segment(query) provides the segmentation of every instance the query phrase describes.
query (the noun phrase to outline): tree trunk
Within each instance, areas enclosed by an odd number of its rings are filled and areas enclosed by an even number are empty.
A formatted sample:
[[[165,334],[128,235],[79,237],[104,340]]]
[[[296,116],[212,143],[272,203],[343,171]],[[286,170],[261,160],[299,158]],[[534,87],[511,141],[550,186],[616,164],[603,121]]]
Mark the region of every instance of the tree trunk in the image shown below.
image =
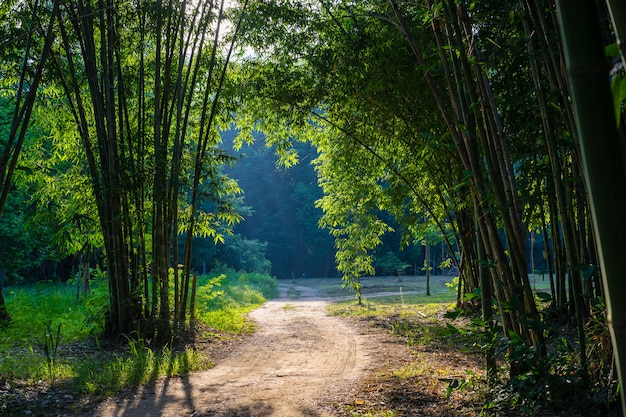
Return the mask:
[[[495,383],[497,376],[497,364],[495,358],[495,333],[493,317],[492,298],[493,296],[490,272],[486,265],[487,261],[483,240],[479,234],[476,235],[477,259],[479,272],[481,295],[481,308],[485,331],[485,338],[484,342],[486,347],[485,352],[485,359],[487,382],[491,385]]]
[[[578,137],[583,165],[583,171],[589,194],[589,198],[601,268],[603,274],[607,309],[607,321],[611,334],[620,384],[623,388],[626,374],[626,305],[623,301],[623,295],[626,291],[626,282],[623,278],[623,261],[626,256],[626,250],[623,241],[626,231],[626,217],[623,212],[626,202],[626,167],[622,157],[623,151],[616,125],[612,98],[608,80],[608,72],[595,5],[592,0],[556,0],[560,21],[567,69],[571,85],[572,99],[576,116]],[[626,393],[621,389],[622,410],[626,412]]]

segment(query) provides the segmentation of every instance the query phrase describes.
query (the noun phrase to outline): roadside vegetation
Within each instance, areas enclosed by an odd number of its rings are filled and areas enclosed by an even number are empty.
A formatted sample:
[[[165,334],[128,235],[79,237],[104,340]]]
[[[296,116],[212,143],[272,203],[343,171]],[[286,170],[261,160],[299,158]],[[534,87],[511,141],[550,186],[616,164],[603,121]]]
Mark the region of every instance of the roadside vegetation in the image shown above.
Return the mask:
[[[209,349],[196,349],[197,345],[209,342],[214,344],[227,343],[242,334],[253,330],[253,324],[245,318],[247,312],[277,295],[278,287],[276,279],[268,275],[255,273],[241,273],[230,270],[198,277],[196,308],[196,324],[194,330],[179,333],[166,344],[160,345],[149,339],[143,338],[139,324],[136,332],[115,340],[100,339],[107,304],[108,286],[104,279],[92,283],[90,295],[77,301],[75,283],[39,283],[33,286],[5,288],[7,305],[14,313],[10,324],[0,330],[0,415],[37,414],[45,410],[49,414],[53,408],[66,412],[76,411],[90,402],[116,393],[124,389],[140,386],[165,376],[169,377],[209,368],[214,365]]]
[[[486,407],[497,410],[499,403],[532,409],[540,401],[568,411],[574,397],[599,413],[615,402],[626,371],[626,311],[624,269],[626,223],[626,65],[624,0],[469,1],[415,0],[259,1],[0,0],[0,307],[0,338],[5,342],[0,389],[15,413],[16,387],[40,384],[60,389],[76,380],[81,394],[98,396],[163,375],[172,375],[206,365],[186,349],[202,338],[220,341],[251,328],[240,316],[260,299],[243,285],[227,291],[230,275],[197,283],[192,271],[214,271],[219,262],[234,269],[273,274],[285,279],[338,273],[366,307],[376,311],[369,300],[366,276],[441,273],[458,275],[456,321],[442,329],[465,340],[477,337],[489,386]],[[444,337],[397,311],[391,326],[410,333],[420,346],[422,334]],[[64,282],[81,270],[81,283],[48,295],[48,284],[26,290],[2,287],[48,280]],[[529,276],[541,271],[550,276],[549,291],[536,292]],[[91,265],[106,273],[107,283],[89,292]],[[402,282],[392,299],[402,307],[412,302],[410,290]],[[458,393],[467,378],[456,376],[445,386]],[[82,297],[84,304],[54,299],[65,295]],[[299,163],[314,170],[280,172]],[[620,389],[622,409],[626,411],[626,390]],[[247,157],[250,166],[231,169]],[[470,316],[466,329],[455,322]],[[426,294],[436,293],[426,278]]]
[[[382,297],[367,297],[373,287],[381,288],[380,281],[364,281],[364,299],[362,307],[350,299],[329,306],[329,314],[347,317],[363,324],[380,328],[401,339],[411,353],[404,361],[393,362],[380,374],[367,381],[358,401],[343,404],[344,416],[395,417],[409,415],[448,416],[621,416],[617,399],[620,392],[609,376],[611,365],[593,368],[594,380],[605,381],[592,385],[583,380],[580,373],[580,359],[574,346],[576,342],[576,328],[568,317],[562,317],[546,329],[548,351],[543,362],[528,361],[528,367],[523,375],[511,378],[508,366],[511,354],[531,358],[532,353],[523,348],[521,343],[514,349],[509,349],[510,343],[498,331],[488,339],[477,309],[458,309],[454,283],[442,277],[435,280],[435,291],[428,297],[424,291],[412,291],[420,288],[419,282],[410,284],[405,292]],[[593,321],[598,328],[594,331],[590,327],[588,341],[591,351],[600,356],[610,341],[599,336],[604,334],[602,319]],[[496,361],[498,372],[490,382],[487,378],[485,357],[490,354]],[[538,298],[542,315],[549,316],[554,314],[554,307]],[[540,276],[535,279],[535,293],[541,295],[548,284]]]

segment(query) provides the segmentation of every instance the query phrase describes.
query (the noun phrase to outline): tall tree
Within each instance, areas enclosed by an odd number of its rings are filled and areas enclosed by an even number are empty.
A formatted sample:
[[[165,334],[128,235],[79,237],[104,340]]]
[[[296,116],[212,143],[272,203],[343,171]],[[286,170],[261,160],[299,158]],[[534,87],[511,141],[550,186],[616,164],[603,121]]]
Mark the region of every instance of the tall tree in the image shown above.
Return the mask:
[[[189,302],[192,236],[198,233],[220,239],[221,228],[231,226],[238,218],[226,196],[237,191],[236,185],[221,175],[217,167],[230,159],[216,147],[219,140],[217,128],[230,118],[230,111],[222,106],[221,93],[225,87],[226,71],[234,41],[234,36],[224,52],[222,33],[224,2],[159,1],[134,3],[121,0],[77,0],[63,4],[62,9],[65,24],[61,26],[56,68],[74,118],[86,157],[105,247],[110,293],[108,332],[113,335],[137,331],[140,322],[145,322],[141,329],[155,334],[162,340],[169,340],[172,320],[183,326]],[[198,203],[208,195],[219,203],[213,213],[203,212]],[[183,256],[178,255],[177,237],[182,231],[188,235]],[[174,288],[174,295],[170,294],[170,283]]]
[[[611,333],[619,379],[622,387],[626,373],[626,332],[623,324],[626,319],[626,310],[621,298],[625,290],[622,275],[622,261],[626,252],[623,243],[623,236],[626,231],[626,221],[621,210],[626,202],[626,162],[623,145],[620,141],[614,117],[613,101],[607,80],[609,76],[599,22],[594,2],[582,0],[575,2],[557,2],[564,42],[566,59],[577,123],[577,129],[585,176],[589,191],[589,195],[603,274],[607,305],[607,319]],[[626,20],[626,9],[614,2],[609,2],[616,21]],[[623,388],[620,392],[622,403],[622,410],[626,413],[626,395]],[[619,22],[616,27],[623,30]]]

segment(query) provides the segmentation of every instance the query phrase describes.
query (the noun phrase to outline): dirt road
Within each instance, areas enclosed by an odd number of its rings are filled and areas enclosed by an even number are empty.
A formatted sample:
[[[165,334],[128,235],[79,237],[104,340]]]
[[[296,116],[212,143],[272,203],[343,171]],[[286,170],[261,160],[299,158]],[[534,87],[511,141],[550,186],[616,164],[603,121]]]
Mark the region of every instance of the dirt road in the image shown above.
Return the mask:
[[[95,415],[101,417],[214,416],[224,417],[271,416],[282,417],[333,416],[333,398],[345,398],[366,369],[372,365],[366,336],[340,319],[326,315],[327,301],[318,298],[314,289],[281,284],[281,297],[252,312],[251,317],[257,322],[257,331],[215,367],[210,370],[180,378],[161,381],[154,387],[146,389],[122,401],[106,401],[95,411]]]

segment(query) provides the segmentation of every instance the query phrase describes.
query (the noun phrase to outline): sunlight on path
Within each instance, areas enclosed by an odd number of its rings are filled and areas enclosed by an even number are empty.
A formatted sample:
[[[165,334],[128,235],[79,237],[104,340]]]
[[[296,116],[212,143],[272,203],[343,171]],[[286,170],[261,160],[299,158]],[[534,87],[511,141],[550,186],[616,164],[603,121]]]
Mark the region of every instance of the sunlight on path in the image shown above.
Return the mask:
[[[281,284],[281,298],[271,301],[249,315],[257,324],[257,331],[213,369],[183,377],[160,381],[155,387],[143,389],[122,401],[106,401],[94,414],[103,417],[206,416],[237,417],[246,416],[267,416],[286,417],[315,416],[324,417],[333,415],[332,403],[328,405],[328,398],[336,393],[349,391],[369,365],[365,336],[359,334],[338,318],[326,315],[327,302],[319,298],[316,290],[308,287]]]

